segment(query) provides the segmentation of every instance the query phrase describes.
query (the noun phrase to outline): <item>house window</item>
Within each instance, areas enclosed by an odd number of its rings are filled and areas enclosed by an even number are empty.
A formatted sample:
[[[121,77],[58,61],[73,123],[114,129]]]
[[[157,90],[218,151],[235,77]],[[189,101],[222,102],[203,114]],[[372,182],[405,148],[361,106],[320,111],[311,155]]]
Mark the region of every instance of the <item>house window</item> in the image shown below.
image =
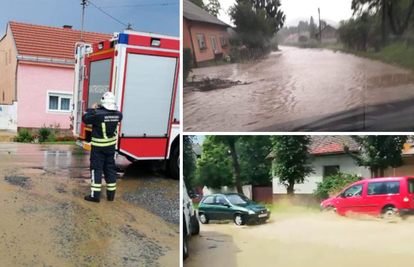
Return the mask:
[[[47,111],[50,112],[70,112],[70,108],[72,99],[72,95],[69,93],[52,92],[48,92],[47,105]]]
[[[225,37],[222,35],[220,35],[221,46],[224,47],[227,45],[226,42]]]
[[[334,165],[332,166],[324,166],[323,169],[323,177],[326,177],[338,174],[340,169],[340,166],[338,165]]]
[[[200,50],[205,50],[206,48],[205,38],[204,35],[197,35],[197,38]]]

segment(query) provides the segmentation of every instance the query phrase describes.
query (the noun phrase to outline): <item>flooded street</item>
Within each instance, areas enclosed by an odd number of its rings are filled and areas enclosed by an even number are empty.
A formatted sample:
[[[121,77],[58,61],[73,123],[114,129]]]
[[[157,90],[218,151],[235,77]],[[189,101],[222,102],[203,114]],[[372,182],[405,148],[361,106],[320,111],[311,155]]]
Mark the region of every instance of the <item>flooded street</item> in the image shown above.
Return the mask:
[[[117,194],[114,202],[108,202],[104,193],[100,204],[83,201],[83,197],[89,193],[90,178],[89,171],[89,153],[74,146],[66,145],[57,145],[49,146],[13,143],[0,143],[0,266],[40,266],[44,267],[69,266],[179,266],[179,217],[172,214],[179,214],[179,182],[168,178],[150,169],[138,169],[120,157],[119,162],[125,170],[125,174],[120,174],[117,180]]]
[[[414,111],[414,73],[395,66],[339,52],[323,49],[302,49],[290,47],[281,47],[282,52],[273,52],[262,61],[197,69],[191,73],[189,79],[199,80],[204,77],[225,79],[250,83],[246,85],[237,85],[229,88],[204,92],[184,89],[184,131],[295,131],[393,131],[414,130],[414,122],[410,119]]]
[[[390,266],[409,267],[413,266],[414,248],[414,222],[413,218],[395,223],[388,223],[379,219],[367,218],[350,218],[340,217],[334,214],[311,213],[313,214],[273,214],[273,218],[266,225],[236,227],[233,223],[227,224],[214,224],[202,225],[200,235],[190,238],[189,243],[190,256],[184,263],[184,267],[225,266],[245,267],[252,266],[269,267],[278,266],[301,267],[308,266],[329,267],[333,266],[340,267],[361,267],[370,266],[383,267]]]

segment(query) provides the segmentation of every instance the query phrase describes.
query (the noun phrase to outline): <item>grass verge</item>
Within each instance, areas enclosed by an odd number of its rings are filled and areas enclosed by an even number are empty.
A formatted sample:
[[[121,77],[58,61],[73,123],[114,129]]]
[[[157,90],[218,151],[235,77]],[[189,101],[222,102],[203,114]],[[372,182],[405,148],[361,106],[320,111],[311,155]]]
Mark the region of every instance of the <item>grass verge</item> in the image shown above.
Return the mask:
[[[366,52],[352,50],[344,48],[342,45],[327,46],[322,48],[340,51],[345,53],[352,54],[357,56],[381,61],[386,63],[395,65],[412,70],[414,70],[414,47],[410,47],[404,42],[397,42],[384,47],[380,52],[376,52],[371,49]]]

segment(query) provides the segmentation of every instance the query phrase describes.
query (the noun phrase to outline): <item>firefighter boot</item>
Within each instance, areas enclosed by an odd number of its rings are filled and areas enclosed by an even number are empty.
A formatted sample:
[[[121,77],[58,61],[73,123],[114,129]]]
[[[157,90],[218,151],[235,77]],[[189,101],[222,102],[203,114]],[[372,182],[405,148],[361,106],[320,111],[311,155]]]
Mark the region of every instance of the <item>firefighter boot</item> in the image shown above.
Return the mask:
[[[88,195],[84,197],[84,200],[88,201],[93,202],[99,203],[100,202],[100,198],[98,197],[99,198],[95,197],[91,197],[90,195]]]
[[[107,200],[110,201],[114,201],[115,192],[109,192],[111,193],[107,193]]]

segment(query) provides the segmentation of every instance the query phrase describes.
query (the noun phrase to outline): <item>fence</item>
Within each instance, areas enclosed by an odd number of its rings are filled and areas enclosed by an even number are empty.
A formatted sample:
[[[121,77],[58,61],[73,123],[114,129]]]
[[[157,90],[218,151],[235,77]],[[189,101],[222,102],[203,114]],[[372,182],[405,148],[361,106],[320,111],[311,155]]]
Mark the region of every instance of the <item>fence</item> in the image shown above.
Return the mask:
[[[0,130],[5,130],[10,131],[17,132],[17,102],[15,102],[11,105],[0,105]]]

